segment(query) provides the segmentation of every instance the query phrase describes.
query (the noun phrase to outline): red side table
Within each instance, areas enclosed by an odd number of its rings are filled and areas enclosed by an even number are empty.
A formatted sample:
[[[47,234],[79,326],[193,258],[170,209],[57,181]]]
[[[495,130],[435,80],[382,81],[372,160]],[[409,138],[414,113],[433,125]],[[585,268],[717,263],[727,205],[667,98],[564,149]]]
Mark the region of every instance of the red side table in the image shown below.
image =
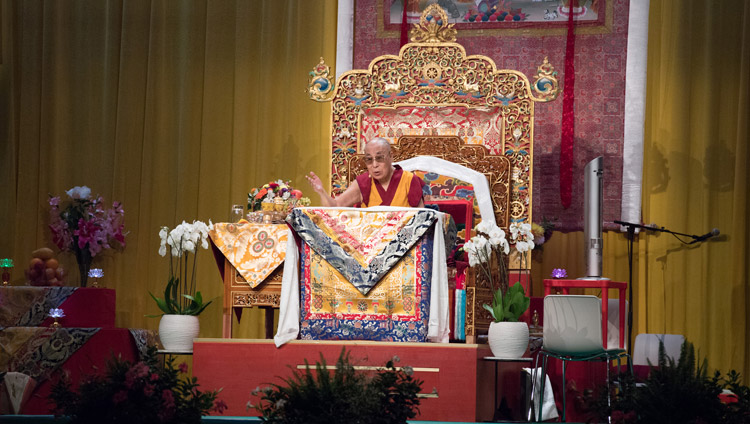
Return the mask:
[[[619,289],[619,347],[624,350],[625,332],[625,307],[627,283],[623,282],[616,282],[609,280],[589,280],[555,279],[544,279],[545,296],[550,295],[553,288],[557,288],[562,289],[563,294],[569,294],[569,289],[574,288],[598,288],[602,290],[602,330],[603,342],[606,349],[607,341],[608,303],[608,289]]]

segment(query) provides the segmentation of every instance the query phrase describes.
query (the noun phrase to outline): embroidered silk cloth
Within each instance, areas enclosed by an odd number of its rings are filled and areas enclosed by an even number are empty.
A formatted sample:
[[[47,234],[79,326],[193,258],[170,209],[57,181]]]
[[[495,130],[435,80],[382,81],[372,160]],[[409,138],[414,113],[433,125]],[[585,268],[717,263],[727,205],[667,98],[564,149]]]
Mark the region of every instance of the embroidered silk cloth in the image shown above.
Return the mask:
[[[444,237],[445,215],[429,209],[410,209],[391,207],[362,208],[297,208],[289,218],[290,226],[300,238],[300,246],[296,246],[293,235],[287,239],[287,259],[284,266],[278,331],[274,339],[278,347],[298,337],[313,339],[348,339],[447,342],[449,333],[447,272]],[[371,285],[364,291],[350,279]]]
[[[214,246],[237,270],[253,289],[261,283],[284,261],[288,233],[286,224],[264,224],[248,223],[244,224],[222,223],[216,223],[213,230],[209,232],[209,236]]]
[[[29,327],[38,326],[46,319],[51,308],[58,308],[77,289],[73,287],[15,287],[0,287],[0,327],[14,327],[18,326]]]
[[[296,208],[288,219],[291,226],[297,233],[318,255],[335,269],[352,285],[365,296],[380,280],[417,242],[436,221],[437,215],[435,211],[420,209],[403,209],[386,213],[369,211],[365,209],[340,210],[324,208]]]
[[[12,370],[31,376],[39,383],[45,380],[61,365],[93,336],[101,329],[97,328],[65,328],[39,327],[12,327],[0,331],[0,371]]]
[[[422,265],[431,263],[432,253],[432,233],[423,238],[401,258],[366,295],[357,290],[342,274],[304,241],[301,250],[301,281],[300,285],[301,305],[300,338],[318,340],[368,340],[414,342],[423,342],[427,339],[430,297],[431,267]]]

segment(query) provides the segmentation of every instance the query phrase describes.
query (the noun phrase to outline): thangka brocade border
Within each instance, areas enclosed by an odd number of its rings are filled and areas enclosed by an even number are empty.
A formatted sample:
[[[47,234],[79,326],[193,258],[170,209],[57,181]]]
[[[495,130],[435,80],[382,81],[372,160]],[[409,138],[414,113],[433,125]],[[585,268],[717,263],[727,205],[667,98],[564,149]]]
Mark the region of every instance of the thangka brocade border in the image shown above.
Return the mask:
[[[412,314],[352,313],[312,313],[312,258],[315,253],[303,240],[299,250],[302,257],[300,273],[303,279],[300,285],[300,308],[301,312],[300,331],[300,338],[308,340],[368,340],[402,342],[423,342],[427,340],[429,320],[433,241],[431,236],[427,235],[406,254],[414,259],[413,270],[414,292],[408,293],[414,306]],[[378,284],[388,284],[387,275]],[[333,267],[332,272],[337,272]]]

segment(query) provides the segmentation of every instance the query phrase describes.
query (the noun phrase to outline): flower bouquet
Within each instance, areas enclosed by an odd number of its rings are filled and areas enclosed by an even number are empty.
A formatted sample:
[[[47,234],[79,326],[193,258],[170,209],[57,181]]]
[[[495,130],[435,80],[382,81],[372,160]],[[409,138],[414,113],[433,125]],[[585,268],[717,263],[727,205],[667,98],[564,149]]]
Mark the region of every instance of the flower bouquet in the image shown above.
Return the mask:
[[[297,206],[310,206],[310,199],[304,196],[301,191],[291,187],[291,181],[284,181],[280,179],[268,183],[258,188],[252,189],[248,194],[248,211],[254,212],[264,210],[275,210],[275,205],[280,203],[282,211],[288,211]]]
[[[66,192],[68,198],[63,202],[59,196],[50,196],[50,222],[49,226],[52,232],[52,240],[61,251],[70,251],[75,254],[79,269],[81,286],[85,287],[93,258],[102,251],[110,248],[113,241],[117,242],[121,247],[125,247],[125,237],[123,220],[124,212],[121,203],[114,201],[111,208],[105,208],[102,196],[91,197],[91,189],[85,186],[80,187],[76,186]]]

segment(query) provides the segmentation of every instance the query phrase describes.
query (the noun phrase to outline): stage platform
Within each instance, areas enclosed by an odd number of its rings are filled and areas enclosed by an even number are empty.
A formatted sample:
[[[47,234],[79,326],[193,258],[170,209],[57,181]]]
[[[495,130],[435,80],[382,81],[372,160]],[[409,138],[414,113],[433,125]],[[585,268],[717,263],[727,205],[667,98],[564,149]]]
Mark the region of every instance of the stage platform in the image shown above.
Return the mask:
[[[56,418],[50,415],[43,416],[35,415],[17,415],[13,416],[0,416],[0,424],[65,424],[71,421],[66,418]],[[258,423],[263,422],[257,417],[238,417],[211,416],[202,418],[202,424],[241,424]],[[443,422],[435,421],[407,421],[408,423],[419,424],[443,424]],[[517,421],[501,421],[498,423],[512,423]],[[480,424],[478,423],[467,423],[462,424]],[[577,423],[568,423],[575,424]]]
[[[196,339],[194,343],[193,374],[204,389],[222,389],[221,398],[229,405],[225,415],[237,417],[257,415],[254,410],[246,411],[247,402],[257,403],[258,398],[250,393],[255,389],[273,383],[282,383],[281,378],[290,376],[293,369],[305,368],[305,360],[312,365],[323,356],[329,366],[333,366],[342,350],[346,348],[354,365],[364,370],[382,367],[394,356],[400,357],[397,366],[412,366],[415,377],[423,381],[419,416],[416,422],[488,422],[495,418],[495,410],[503,396],[513,412],[511,419],[521,419],[520,373],[523,363],[499,363],[482,359],[492,355],[487,345],[466,344],[404,343],[361,341],[292,341],[279,348],[275,347],[272,340],[258,339]]]

